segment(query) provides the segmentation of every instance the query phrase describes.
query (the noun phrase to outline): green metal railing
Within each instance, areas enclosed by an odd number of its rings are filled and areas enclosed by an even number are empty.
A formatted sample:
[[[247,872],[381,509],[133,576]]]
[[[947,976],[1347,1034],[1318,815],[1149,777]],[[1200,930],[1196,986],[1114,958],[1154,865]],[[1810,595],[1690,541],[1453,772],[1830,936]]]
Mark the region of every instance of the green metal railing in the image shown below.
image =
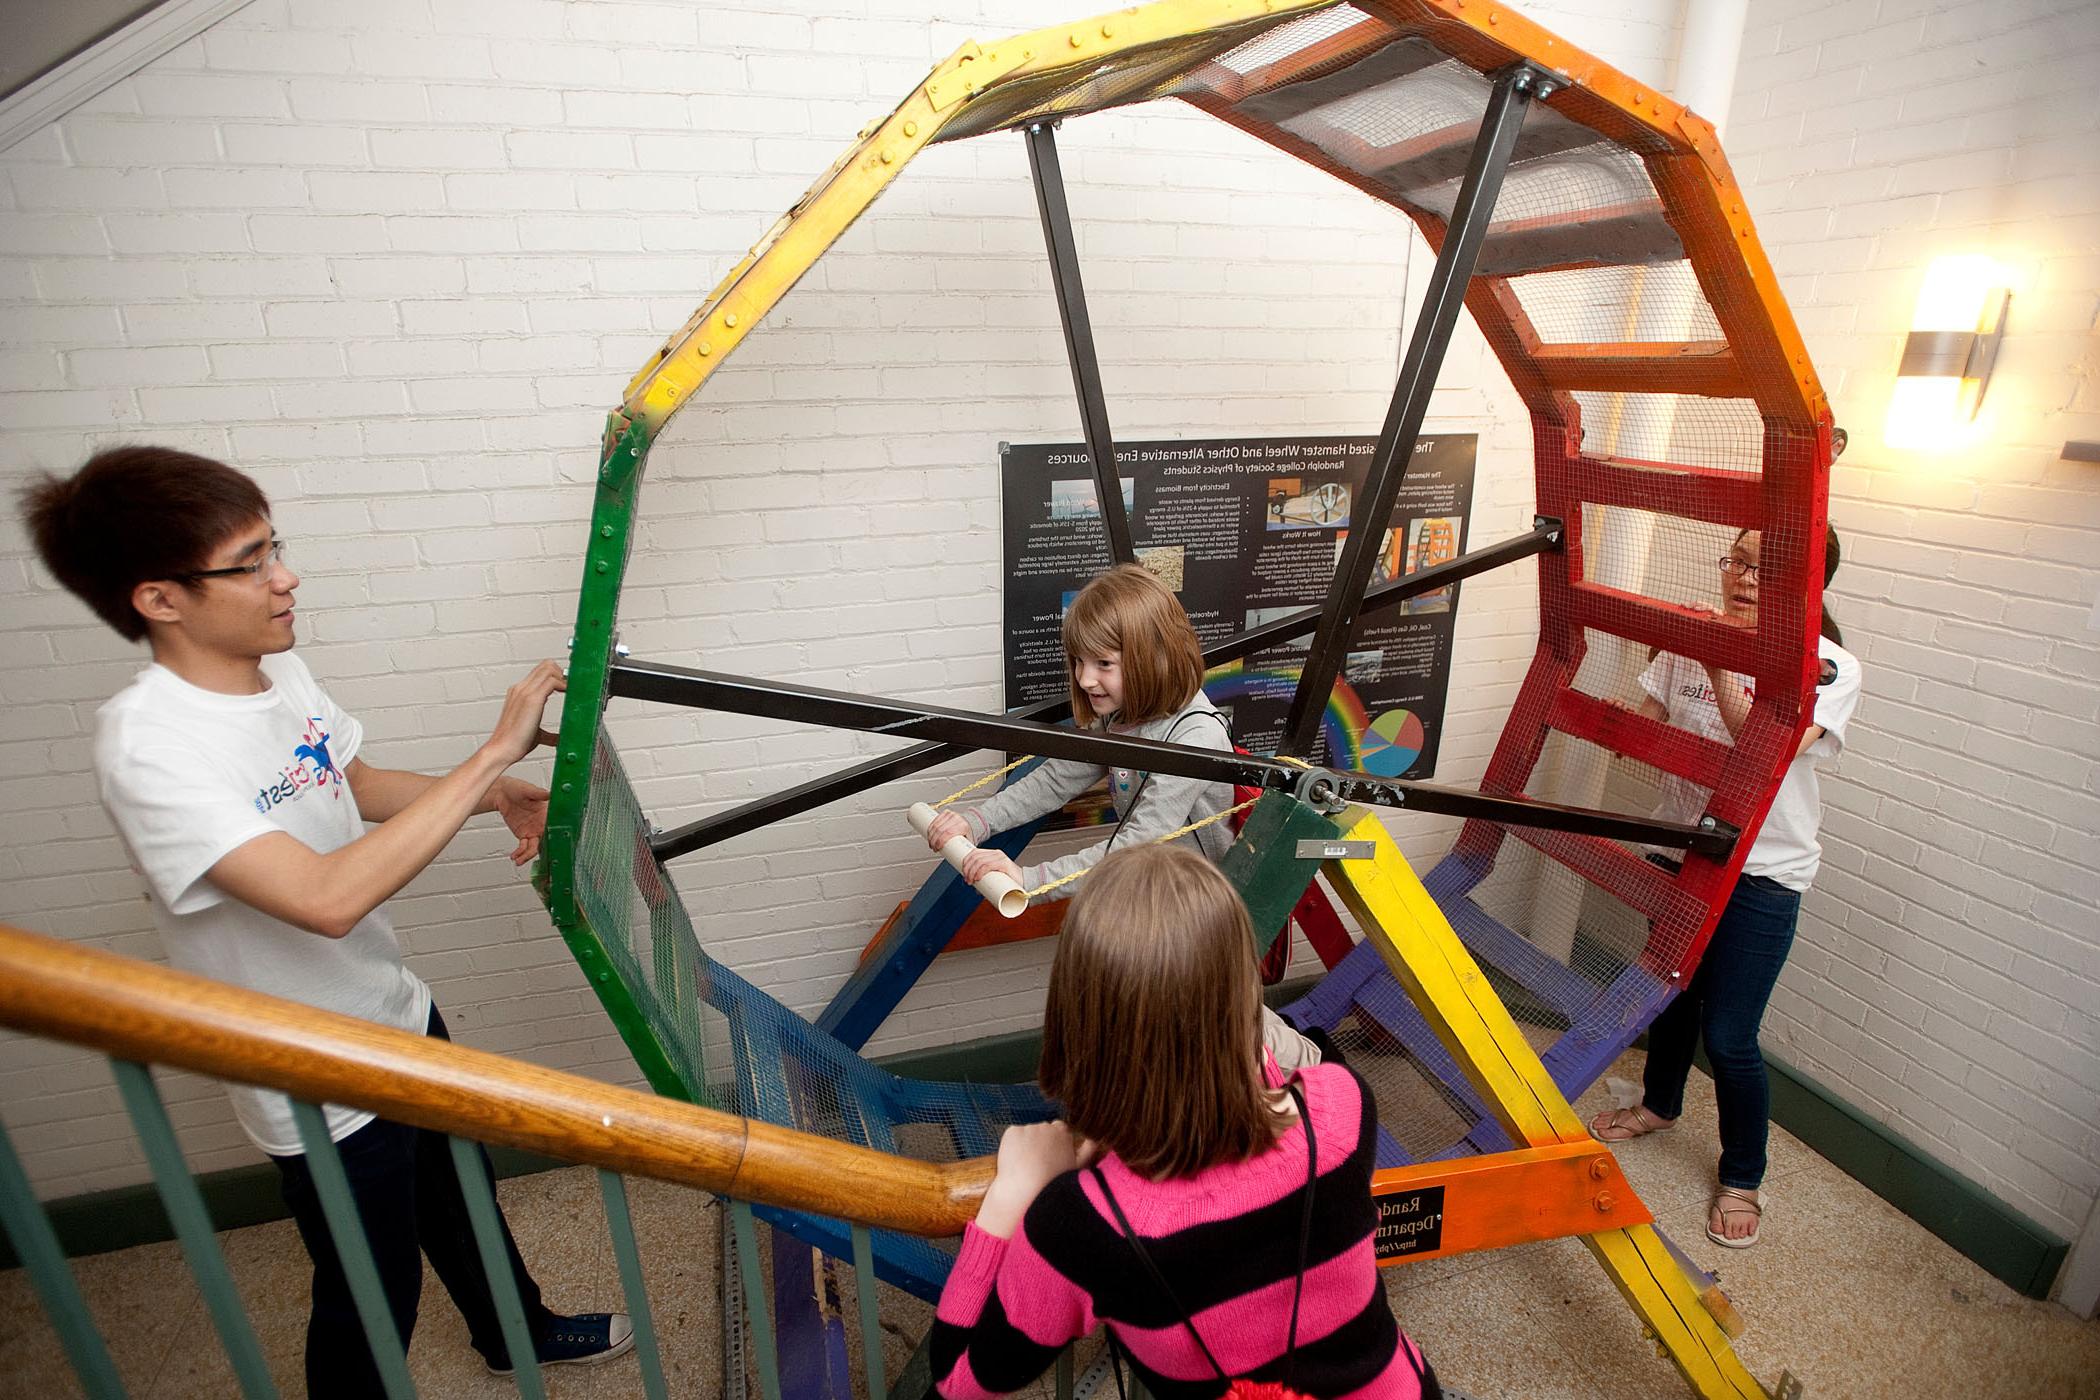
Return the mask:
[[[188,1171],[151,1071],[139,1062],[110,1060],[162,1202],[245,1400],[265,1400],[279,1395],[195,1180]],[[48,1219],[39,1205],[6,1129],[0,1125],[0,1219],[60,1339],[83,1393],[91,1400],[122,1400],[128,1393]],[[318,1106],[295,1100],[292,1107],[319,1197],[388,1400],[410,1400],[418,1394],[338,1155]],[[504,1252],[495,1203],[471,1141],[451,1136],[449,1144],[510,1354],[522,1359],[513,1376],[520,1397],[545,1400],[546,1386],[527,1334],[522,1302]],[[670,1393],[623,1175],[601,1169],[597,1173],[610,1239],[631,1324],[642,1392],[651,1400],[666,1400]],[[763,1400],[783,1400],[781,1370],[760,1251],[759,1226],[749,1202],[724,1198],[735,1272],[756,1377]],[[893,1393],[883,1365],[883,1332],[869,1227],[854,1223],[850,1233],[865,1394],[872,1400],[925,1395],[928,1380],[923,1347]],[[1073,1400],[1075,1380],[1074,1354],[1068,1350],[1059,1360],[1046,1390],[1060,1400]]]
[[[408,1115],[435,1132],[447,1129],[437,1084],[452,1084],[461,1102],[492,1105],[477,1122],[531,1115],[537,1088],[553,1106],[544,1123],[496,1133],[502,1145],[562,1157],[548,1142],[561,1133],[575,1137],[579,1104],[604,1105],[604,1132],[577,1149],[583,1165],[595,1166],[645,1396],[662,1400],[670,1391],[624,1175],[605,1164],[632,1161],[640,1174],[699,1191],[724,1205],[725,1269],[724,1306],[725,1358],[746,1357],[762,1400],[820,1400],[813,1391],[784,1398],[780,1348],[752,1200],[698,1185],[749,1181],[759,1203],[840,1219],[848,1228],[862,1355],[857,1383],[870,1400],[920,1400],[932,1387],[924,1342],[898,1377],[887,1376],[871,1226],[952,1235],[974,1211],[973,1193],[989,1178],[984,1163],[931,1167],[521,1064],[500,1101],[489,1087],[515,1063],[438,1040],[389,1032],[300,1007],[298,1063],[232,1074],[227,1043],[203,1052],[152,1021],[151,1007],[166,1004],[168,1025],[213,1026],[243,1054],[267,1055],[269,1019],[290,1005],[148,965],[0,928],[0,1025],[104,1050],[164,1208],[243,1397],[279,1395],[196,1181],[180,1148],[148,1059],[288,1091],[297,1084],[341,1084],[292,1097],[293,1114],[319,1199],[388,1400],[405,1400],[417,1392],[338,1153],[315,1097],[400,1117],[411,1098],[426,1107]],[[4,1125],[0,1125],[0,1222],[48,1315],[82,1392],[93,1400],[125,1396],[127,1388]],[[451,1153],[523,1397],[546,1396],[476,1140],[447,1130]],[[893,1165],[899,1174],[887,1206],[866,1205],[867,1171]],[[1070,1400],[1076,1388],[1069,1352],[1039,1392]],[[412,1046],[417,1071],[390,1083],[386,1049],[396,1043]],[[690,1121],[695,1142],[667,1167],[664,1142]],[[864,1154],[849,1165],[850,1191],[841,1193],[839,1163],[816,1164],[825,1151]],[[330,1035],[359,1025],[371,1051],[350,1055]],[[739,1359],[724,1391],[740,1396],[749,1384]],[[664,1118],[651,1122],[642,1106],[659,1104]],[[165,1049],[143,1043],[153,1034],[167,1037]],[[851,1219],[857,1201],[872,1218]],[[106,994],[107,1009],[82,1005]],[[197,1004],[224,994],[220,1008]]]
[[[177,1144],[163,1100],[147,1066],[112,1058],[117,1083],[174,1232],[246,1400],[265,1400],[281,1393],[267,1366],[201,1195]],[[56,1330],[84,1392],[92,1400],[119,1400],[127,1393],[46,1214],[39,1206],[5,1127],[0,1125],[0,1220]],[[294,1100],[293,1113],[319,1198],[388,1400],[409,1400],[418,1394],[343,1167],[320,1107]],[[448,1141],[469,1212],[470,1225],[494,1298],[521,1397],[545,1400],[546,1388],[526,1326],[522,1300],[505,1254],[497,1209],[473,1142],[453,1136]],[[645,1395],[664,1400],[669,1394],[623,1177],[600,1169],[598,1176]],[[874,1325],[875,1293],[863,1296],[863,1325]],[[746,1300],[754,1310],[766,1302],[760,1293]],[[739,1202],[731,1207],[748,1219],[749,1207]],[[767,1400],[778,1400],[778,1388],[768,1387]]]

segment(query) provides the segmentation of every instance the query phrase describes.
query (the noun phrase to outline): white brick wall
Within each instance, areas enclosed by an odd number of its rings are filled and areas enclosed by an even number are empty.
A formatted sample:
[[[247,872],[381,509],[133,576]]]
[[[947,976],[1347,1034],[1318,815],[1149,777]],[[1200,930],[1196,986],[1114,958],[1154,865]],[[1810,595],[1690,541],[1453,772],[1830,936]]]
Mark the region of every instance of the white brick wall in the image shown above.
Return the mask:
[[[262,480],[302,571],[302,654],[367,725],[374,762],[437,769],[460,760],[485,733],[505,684],[567,637],[601,419],[633,369],[844,145],[958,43],[1090,12],[1089,0],[754,0],[745,8],[508,0],[260,0],[0,156],[0,486],[117,441],[165,441],[232,460]],[[1000,704],[996,443],[1079,436],[1021,144],[1007,136],[929,152],[668,432],[653,461],[625,632],[637,653],[979,707]],[[1060,136],[1117,433],[1129,437],[1373,430],[1390,388],[1403,286],[1429,259],[1399,219],[1190,110],[1166,108],[1074,121]],[[138,956],[159,956],[138,885],[92,795],[87,748],[94,710],[140,661],[34,567],[11,511],[0,525],[0,919]],[[908,801],[958,787],[959,766],[720,847],[677,868],[711,950],[806,1014],[827,1002],[882,919],[930,868],[897,815]],[[405,947],[464,1042],[615,1080],[634,1080],[624,1052],[485,818],[392,904]],[[646,803],[666,823],[798,781],[880,747],[849,736],[621,706],[613,721]],[[62,1196],[144,1178],[103,1065],[67,1049],[7,1041],[0,1104],[41,1192]],[[1441,779],[1477,779],[1509,695],[1532,604],[1527,570],[1468,583]],[[971,952],[938,966],[873,1048],[938,1043],[1033,1023],[1047,948]],[[1528,432],[1469,327],[1454,351],[1429,427],[1483,435],[1475,538],[1529,526]],[[1652,83],[1664,79],[1674,8],[1569,0],[1532,11]],[[169,1085],[194,1167],[208,1171],[252,1159],[214,1087],[181,1079]],[[1412,856],[1439,855],[1448,827],[1416,818],[1399,825]]]
[[[2100,1187],[2100,726],[2100,633],[2092,629],[2100,553],[2100,468],[2058,460],[2065,440],[2100,438],[2100,378],[2094,354],[2100,283],[2100,123],[2090,84],[2100,53],[2100,10],[2087,3],[1753,0],[1727,145],[1852,447],[1834,472],[1832,510],[1848,559],[1833,588],[1833,607],[1866,672],[1866,693],[1852,749],[1827,783],[1826,861],[1766,1028],[1768,1044],[1898,1133],[2059,1234],[2075,1237]],[[1883,417],[1923,269],[1935,256],[1987,252],[2007,266],[2015,289],[2007,339],[1974,433],[1953,453],[1928,457],[1883,446]]]

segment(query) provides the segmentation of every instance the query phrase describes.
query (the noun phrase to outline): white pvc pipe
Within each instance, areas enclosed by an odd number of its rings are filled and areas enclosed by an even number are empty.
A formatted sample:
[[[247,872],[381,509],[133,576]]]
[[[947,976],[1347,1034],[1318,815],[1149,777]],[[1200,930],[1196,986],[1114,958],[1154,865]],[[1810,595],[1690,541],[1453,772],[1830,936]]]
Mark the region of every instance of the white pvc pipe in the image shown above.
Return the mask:
[[[1674,96],[1714,125],[1717,132],[1724,130],[1737,74],[1747,16],[1748,0],[1686,0],[1677,54]]]
[[[2100,1315],[2100,1200],[2096,1200],[2089,1213],[2079,1239],[2074,1243],[2056,1281],[2055,1296],[2057,1301],[2078,1316],[2090,1319]]]
[[[993,871],[974,883],[974,889],[1005,918],[1016,918],[1028,907],[1029,897],[1019,885],[1001,872]],[[943,845],[939,853],[946,862],[960,873],[965,858],[978,848],[965,836],[956,836]],[[921,802],[908,808],[907,817],[913,830],[924,840],[938,813],[931,805]]]

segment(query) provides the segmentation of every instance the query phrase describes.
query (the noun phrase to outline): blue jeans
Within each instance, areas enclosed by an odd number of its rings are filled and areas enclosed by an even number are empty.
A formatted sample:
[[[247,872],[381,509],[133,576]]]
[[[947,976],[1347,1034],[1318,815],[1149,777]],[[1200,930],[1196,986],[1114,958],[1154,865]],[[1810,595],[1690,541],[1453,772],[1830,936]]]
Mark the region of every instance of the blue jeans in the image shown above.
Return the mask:
[[[1689,985],[1651,1024],[1642,1104],[1656,1117],[1674,1119],[1682,1113],[1684,1089],[1698,1043],[1703,1039],[1714,1077],[1721,1145],[1718,1175],[1721,1186],[1755,1191],[1765,1175],[1770,1090],[1758,1039],[1761,1020],[1795,936],[1801,895],[1768,877],[1744,874],[1739,879]]]
[[[401,1343],[406,1350],[415,1327],[426,1254],[468,1325],[472,1345],[492,1366],[508,1367],[508,1354],[445,1134],[376,1119],[336,1143]],[[282,1192],[314,1264],[305,1366],[309,1397],[369,1397],[384,1393],[304,1155],[271,1157],[280,1172]],[[531,1334],[541,1337],[554,1321],[502,1221],[504,1242]],[[444,1021],[433,1004],[426,1034],[449,1040]],[[481,1169],[493,1192],[493,1176],[487,1154],[477,1147]]]

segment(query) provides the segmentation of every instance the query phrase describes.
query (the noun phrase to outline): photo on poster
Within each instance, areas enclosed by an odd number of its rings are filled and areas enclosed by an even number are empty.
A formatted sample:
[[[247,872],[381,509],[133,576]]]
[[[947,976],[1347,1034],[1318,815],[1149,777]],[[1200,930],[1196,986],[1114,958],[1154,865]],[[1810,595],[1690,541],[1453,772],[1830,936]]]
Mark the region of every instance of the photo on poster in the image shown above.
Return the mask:
[[[1098,519],[1100,511],[1095,480],[1086,478],[1052,480],[1049,485],[1049,501],[1050,519],[1057,520]],[[1135,482],[1133,478],[1118,478],[1126,514],[1134,510]]]
[[[1412,520],[1407,528],[1405,573],[1412,574],[1457,557],[1460,552],[1458,543],[1464,521],[1448,517],[1425,517]],[[1410,614],[1417,614],[1450,611],[1453,589],[1445,588],[1421,595],[1403,605]]]
[[[1347,483],[1332,480],[1309,483],[1298,477],[1273,477],[1267,483],[1267,527],[1272,530],[1343,527],[1349,523],[1351,489]]]
[[[1388,529],[1384,533],[1368,583],[1372,587],[1400,576],[1403,557],[1403,539],[1401,530]],[[1334,561],[1339,565],[1350,531],[1343,529],[1335,536]]]
[[[1136,561],[1178,595],[1184,590],[1186,579],[1186,558],[1184,548],[1178,544],[1135,549]]]
[[[1247,609],[1244,614],[1244,630],[1250,630],[1304,611],[1303,607],[1296,605],[1274,607],[1254,608]],[[1311,637],[1309,630],[1305,637]]]

